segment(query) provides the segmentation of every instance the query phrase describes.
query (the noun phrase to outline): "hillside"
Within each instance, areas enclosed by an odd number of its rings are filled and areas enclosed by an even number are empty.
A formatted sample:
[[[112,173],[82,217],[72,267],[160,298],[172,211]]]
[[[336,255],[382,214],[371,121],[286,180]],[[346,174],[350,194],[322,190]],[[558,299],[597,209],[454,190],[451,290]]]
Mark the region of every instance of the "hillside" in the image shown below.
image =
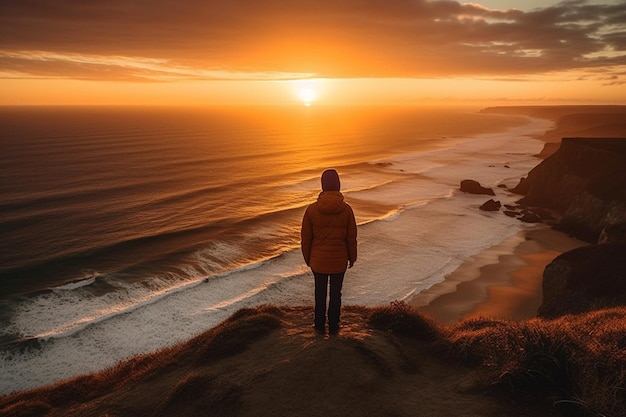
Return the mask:
[[[312,307],[293,308],[268,306],[240,311],[221,325],[183,344],[157,353],[134,358],[103,373],[81,377],[55,386],[0,398],[0,416],[180,416],[424,416],[537,417],[559,415],[623,415],[626,410],[623,398],[615,397],[624,387],[626,352],[622,335],[626,332],[626,309],[617,309],[551,321],[534,320],[518,323],[487,319],[467,319],[451,327],[442,327],[399,302],[383,308],[346,307],[344,311],[342,330],[338,336],[317,335],[310,326]]]

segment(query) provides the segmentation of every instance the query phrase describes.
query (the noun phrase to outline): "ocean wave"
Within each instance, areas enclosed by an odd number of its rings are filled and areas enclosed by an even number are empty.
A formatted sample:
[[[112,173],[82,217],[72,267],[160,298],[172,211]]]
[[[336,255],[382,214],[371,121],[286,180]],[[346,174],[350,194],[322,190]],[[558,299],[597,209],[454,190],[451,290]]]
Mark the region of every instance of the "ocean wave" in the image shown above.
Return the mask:
[[[65,284],[51,288],[54,291],[58,291],[73,290],[94,284],[96,282],[96,278],[101,274],[89,274],[93,276],[83,279]]]
[[[179,292],[193,290],[196,286],[219,280],[228,280],[232,275],[248,273],[282,256],[283,253],[236,265],[232,260],[241,260],[241,247],[223,242],[213,242],[207,247],[194,251],[190,257],[196,261],[185,268],[178,268],[174,271],[152,266],[152,274],[144,270],[141,275],[135,271],[131,274],[138,276],[133,280],[128,280],[129,270],[109,275],[101,274],[79,281],[50,288],[50,292],[38,293],[23,299],[13,307],[14,320],[5,328],[0,336],[6,338],[11,334],[20,334],[5,344],[13,345],[13,341],[21,345],[21,341],[38,339],[42,341],[64,338],[85,330],[89,327],[162,301],[163,299]],[[96,278],[99,285],[95,288]],[[206,270],[212,271],[207,275]]]

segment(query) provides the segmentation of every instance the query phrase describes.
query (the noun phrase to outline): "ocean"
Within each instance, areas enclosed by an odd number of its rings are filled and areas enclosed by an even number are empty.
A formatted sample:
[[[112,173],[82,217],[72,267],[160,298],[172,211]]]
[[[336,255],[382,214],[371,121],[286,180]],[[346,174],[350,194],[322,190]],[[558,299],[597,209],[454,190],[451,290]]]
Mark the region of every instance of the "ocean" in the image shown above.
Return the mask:
[[[511,204],[520,197],[506,191],[537,164],[542,142],[534,138],[552,127],[552,122],[523,116],[490,114],[465,108],[384,107],[0,107],[0,395],[111,367],[118,361],[180,342],[216,325],[237,310],[262,304],[299,305],[313,303],[312,275],[303,262],[299,247],[300,222],[306,206],[315,200],[320,190],[320,175],[326,167],[339,170],[345,200],[353,207],[359,226],[359,258],[345,276],[343,303],[373,306],[408,299],[436,283],[474,255],[513,236],[527,225],[501,214],[480,211],[478,207],[489,198],[459,192],[460,180],[473,179],[497,191],[497,200]]]

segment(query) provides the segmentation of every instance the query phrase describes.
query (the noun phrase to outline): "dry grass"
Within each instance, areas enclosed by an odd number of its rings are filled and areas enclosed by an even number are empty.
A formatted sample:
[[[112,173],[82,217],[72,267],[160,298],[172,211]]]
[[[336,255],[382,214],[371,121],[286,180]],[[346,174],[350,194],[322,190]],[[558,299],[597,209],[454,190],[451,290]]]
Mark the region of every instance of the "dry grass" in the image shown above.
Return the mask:
[[[486,373],[486,381],[490,382],[494,390],[533,403],[542,402],[546,408],[553,408],[558,414],[566,416],[626,416],[626,308],[622,307],[608,309],[577,315],[569,315],[553,320],[532,319],[528,321],[516,322],[480,317],[469,318],[449,327],[440,327],[402,303],[392,303],[391,307],[376,309],[372,315],[371,324],[430,342],[450,359],[460,364],[481,367]]]
[[[0,397],[0,417],[27,417],[46,416],[52,410],[59,408],[69,408],[81,403],[85,403],[103,396],[110,392],[156,374],[162,373],[168,369],[178,367],[181,362],[200,360],[204,363],[214,362],[243,351],[253,342],[274,329],[280,327],[280,309],[270,306],[264,306],[257,309],[244,309],[239,311],[217,327],[182,344],[150,354],[139,355],[112,368],[93,374],[75,378],[49,386],[12,395]],[[180,403],[199,381],[191,378],[179,384],[171,399],[174,404]],[[226,393],[227,397],[232,394]]]
[[[468,319],[450,328],[448,335],[450,353],[461,361],[479,364],[489,370],[497,387],[513,395],[541,402],[567,416],[590,416],[594,415],[619,416],[626,415],[626,308],[614,308],[578,315],[566,316],[553,320],[534,319],[522,322],[507,322],[485,319]]]
[[[0,416],[110,415],[119,417],[141,415],[147,410],[154,416],[179,415],[190,416],[203,415],[203,410],[217,410],[223,415],[242,415],[243,405],[256,385],[248,383],[245,374],[236,378],[228,370],[217,379],[216,368],[230,369],[232,361],[245,360],[247,364],[258,362],[257,378],[260,382],[269,376],[266,366],[291,372],[296,382],[314,351],[336,354],[340,364],[328,363],[329,369],[347,365],[346,359],[337,352],[355,352],[373,371],[371,378],[383,378],[389,388],[397,378],[399,389],[406,390],[406,382],[421,375],[429,355],[433,361],[444,360],[439,371],[463,381],[468,368],[480,375],[480,387],[473,386],[472,391],[521,404],[539,404],[545,412],[565,416],[626,416],[625,384],[626,370],[626,308],[614,308],[550,320],[536,319],[518,322],[481,318],[469,318],[451,326],[441,326],[403,303],[393,303],[389,306],[371,309],[360,307],[352,313],[353,320],[361,320],[363,328],[354,324],[345,326],[340,335],[323,343],[313,335],[313,331],[291,329],[275,339],[266,338],[291,320],[289,325],[301,328],[305,311],[269,306],[241,310],[219,326],[181,345],[152,354],[139,356],[106,371],[35,390],[0,397]],[[280,341],[285,357],[273,365],[263,363],[262,356],[272,352],[248,350],[256,341]],[[389,362],[390,351],[382,350],[384,345],[411,366],[396,367]],[[441,387],[441,412],[445,413],[447,389]],[[417,364],[412,352],[418,346],[430,353],[420,355]],[[295,351],[288,351],[300,343],[298,337],[304,337],[305,343]],[[424,392],[421,385],[413,391],[419,396]],[[298,321],[291,318],[295,311],[300,311]],[[534,415],[522,409],[518,415]],[[284,360],[294,361],[285,369]],[[362,393],[364,401],[371,394]],[[430,406],[437,407],[432,397]]]

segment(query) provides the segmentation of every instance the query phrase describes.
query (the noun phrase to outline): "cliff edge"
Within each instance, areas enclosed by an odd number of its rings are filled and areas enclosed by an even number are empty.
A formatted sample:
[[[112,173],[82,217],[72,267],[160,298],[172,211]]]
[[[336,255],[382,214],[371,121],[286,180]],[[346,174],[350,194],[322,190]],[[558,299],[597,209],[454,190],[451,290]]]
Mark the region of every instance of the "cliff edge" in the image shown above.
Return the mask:
[[[553,260],[546,268],[543,275],[543,299],[537,313],[539,317],[548,318],[554,318],[569,314],[578,314],[626,304],[626,245],[626,241],[581,247],[562,254]]]
[[[536,166],[512,191],[524,195],[519,204],[531,207],[539,207],[552,210],[560,217],[555,228],[592,244],[565,253],[554,259],[546,268],[543,275],[543,301],[538,310],[538,317],[553,318],[569,314],[578,314],[612,306],[622,306],[626,304],[626,203],[626,139],[608,138],[564,138],[558,151]]]
[[[626,139],[616,138],[564,138],[558,151],[543,161],[528,173],[512,191],[525,196],[519,202],[529,207],[536,206],[551,209],[558,213],[561,218],[556,228],[591,243],[596,243],[603,229],[614,225],[626,223],[626,156]]]

